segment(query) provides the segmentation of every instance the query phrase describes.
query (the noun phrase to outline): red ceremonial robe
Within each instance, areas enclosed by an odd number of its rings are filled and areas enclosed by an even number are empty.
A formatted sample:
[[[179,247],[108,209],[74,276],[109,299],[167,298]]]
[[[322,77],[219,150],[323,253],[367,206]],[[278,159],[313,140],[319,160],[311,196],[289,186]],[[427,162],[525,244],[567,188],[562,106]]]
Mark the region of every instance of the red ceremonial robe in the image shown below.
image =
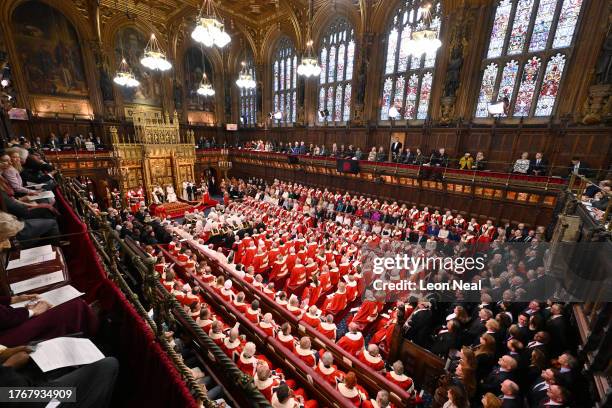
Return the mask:
[[[365,344],[363,336],[360,332],[352,333],[348,332],[337,342],[338,346],[354,356],[356,356],[358,352],[363,350]]]

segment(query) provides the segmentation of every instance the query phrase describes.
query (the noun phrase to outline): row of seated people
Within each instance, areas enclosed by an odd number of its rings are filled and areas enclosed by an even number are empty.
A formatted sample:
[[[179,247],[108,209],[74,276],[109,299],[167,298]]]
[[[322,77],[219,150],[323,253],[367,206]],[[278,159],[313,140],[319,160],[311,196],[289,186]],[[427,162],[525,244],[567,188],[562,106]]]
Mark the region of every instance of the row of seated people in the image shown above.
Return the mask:
[[[482,223],[473,218],[468,221],[460,214],[455,214],[449,209],[442,214],[440,210],[426,207],[419,209],[415,206],[409,207],[405,204],[369,198],[362,196],[351,196],[348,192],[343,193],[311,188],[297,184],[278,182],[271,185],[253,184],[250,179],[247,183],[238,182],[237,187],[253,198],[279,207],[290,212],[296,212],[320,220],[330,220],[345,228],[355,227],[365,233],[425,243],[429,238],[470,243],[477,241],[486,242],[493,240],[505,240],[515,242],[529,242],[535,239],[542,240],[544,228],[528,229],[521,222],[513,229],[508,222],[503,226],[496,227],[490,219]]]
[[[107,357],[94,363],[71,369],[65,369],[42,372],[30,357],[35,348],[35,343],[59,337],[76,335],[88,337],[95,341],[99,326],[98,314],[83,299],[74,299],[58,305],[50,304],[36,293],[22,293],[15,295],[7,293],[0,295],[0,383],[4,387],[77,387],[79,407],[110,407],[119,367],[118,361],[113,357]],[[19,234],[25,227],[25,223],[10,214],[0,211],[0,245],[2,249],[0,255],[4,261],[8,256],[8,251],[19,247]],[[44,240],[34,231],[29,234],[32,239]],[[23,307],[13,307],[16,303],[27,302]],[[2,273],[6,273],[3,264]],[[17,270],[9,272],[15,274]]]
[[[105,150],[105,144],[99,136],[94,136],[92,132],[88,132],[86,136],[79,134],[73,136],[68,132],[64,132],[61,139],[57,137],[55,133],[51,132],[46,140],[44,140],[39,136],[38,136],[30,140],[22,136],[20,137],[14,136],[8,143],[8,147],[27,146],[26,148],[32,148],[41,150],[56,151],[65,151],[78,149],[79,150],[83,149],[94,150]]]
[[[474,155],[467,151],[460,157],[456,159],[451,159],[444,148],[432,150],[430,154],[425,153],[419,148],[412,149],[404,146],[395,138],[391,143],[387,152],[383,146],[372,146],[367,153],[359,147],[332,144],[331,149],[323,145],[319,146],[314,144],[307,145],[304,141],[288,142],[284,144],[280,142],[248,141],[237,147],[259,151],[283,153],[297,155],[306,155],[384,162],[390,161],[396,163],[446,168],[457,168],[465,170],[486,170],[489,164],[483,152],[479,151]],[[542,152],[536,152],[533,159],[529,157],[529,152],[523,152],[520,158],[507,167],[509,172],[513,173],[540,176],[548,175],[551,169],[548,161]],[[575,173],[589,177],[593,172],[589,165],[578,157],[573,157],[564,174],[570,174]]]
[[[59,229],[57,221],[58,212],[54,205],[54,200],[50,198],[36,198],[43,192],[53,189],[56,184],[53,178],[55,174],[53,166],[43,160],[36,150],[32,149],[27,150],[27,145],[22,147],[11,147],[0,153],[0,208],[5,211],[17,217],[24,223],[24,228],[18,233],[17,238],[24,247],[33,246],[46,241],[57,243],[53,238],[59,236]]]

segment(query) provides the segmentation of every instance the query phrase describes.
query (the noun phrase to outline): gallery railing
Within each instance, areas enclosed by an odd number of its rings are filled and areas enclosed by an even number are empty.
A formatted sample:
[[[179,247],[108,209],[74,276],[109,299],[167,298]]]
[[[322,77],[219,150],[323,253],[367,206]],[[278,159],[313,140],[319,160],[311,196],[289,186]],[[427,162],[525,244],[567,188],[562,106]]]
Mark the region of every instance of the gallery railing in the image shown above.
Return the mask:
[[[212,360],[217,374],[224,378],[223,387],[232,393],[233,398],[242,400],[241,406],[266,407],[270,404],[256,388],[250,378],[244,374],[214,341],[203,331],[175,298],[162,284],[159,275],[155,270],[152,258],[147,257],[139,247],[121,238],[106,218],[106,213],[100,211],[87,200],[87,191],[77,180],[64,178],[60,174],[60,188],[88,229],[89,234],[95,246],[109,277],[122,291],[141,317],[148,325],[154,334],[156,339],[173,363],[196,400],[208,408],[217,407],[217,403],[208,398],[204,389],[171,345],[165,335],[165,329],[179,325],[192,336],[198,349],[203,351],[205,359]],[[127,281],[139,283],[140,297]],[[149,305],[154,311],[152,319],[144,305]]]

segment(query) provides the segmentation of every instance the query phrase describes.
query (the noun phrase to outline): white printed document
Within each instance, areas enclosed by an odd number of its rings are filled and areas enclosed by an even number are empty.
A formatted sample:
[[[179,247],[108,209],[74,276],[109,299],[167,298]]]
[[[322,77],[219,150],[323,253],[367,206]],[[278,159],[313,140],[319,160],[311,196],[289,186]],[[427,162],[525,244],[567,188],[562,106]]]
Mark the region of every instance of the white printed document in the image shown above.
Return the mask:
[[[67,285],[46,292],[39,295],[39,299],[47,302],[54,307],[62,304],[79,297],[85,294],[79,291],[71,285]],[[24,301],[12,304],[10,306],[14,308],[25,307],[32,301]]]
[[[65,337],[60,337],[39,343],[35,346],[35,350],[29,355],[32,359],[39,367],[41,371],[46,372],[60,368],[81,365],[90,364],[100,360],[105,357],[102,353],[89,339]]]
[[[36,264],[56,260],[56,252],[51,252],[51,253],[39,256],[24,258],[23,256],[18,259],[10,260],[6,268],[7,271],[18,268]]]
[[[62,270],[61,270],[47,274],[38,276],[18,282],[10,284],[10,289],[14,294],[18,294],[34,290],[43,287],[64,281],[64,275]]]
[[[20,253],[20,259],[23,258],[29,258],[41,256],[49,254],[53,252],[53,250],[52,245],[45,245],[37,247],[21,250]]]

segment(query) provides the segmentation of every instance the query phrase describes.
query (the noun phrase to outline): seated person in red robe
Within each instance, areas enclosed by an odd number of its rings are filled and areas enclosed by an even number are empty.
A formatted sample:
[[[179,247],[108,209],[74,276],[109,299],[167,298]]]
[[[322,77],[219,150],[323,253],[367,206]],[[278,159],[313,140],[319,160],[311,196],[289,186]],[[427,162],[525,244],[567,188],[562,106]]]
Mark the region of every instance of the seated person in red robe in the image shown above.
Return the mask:
[[[368,344],[367,350],[363,350],[357,353],[357,357],[358,359],[373,370],[379,372],[384,371],[385,365],[383,360],[380,355],[379,348],[374,344]]]
[[[245,293],[241,291],[237,293],[235,298],[232,302],[233,306],[241,313],[246,313],[248,308],[248,304],[244,302],[245,298]]]
[[[94,335],[97,328],[97,318],[86,302],[81,299],[75,299],[54,307],[45,301],[37,299],[37,295],[22,295],[11,297],[0,297],[0,344],[10,347],[28,343],[34,340],[44,340],[69,334],[81,332],[88,336]],[[26,307],[13,308],[9,305],[23,301],[31,301]]]
[[[317,307],[316,305],[312,305],[308,310],[302,317],[302,321],[303,321],[312,327],[316,329],[318,329],[321,324],[321,320],[320,318],[321,312]]]
[[[331,341],[335,342],[337,335],[337,328],[334,322],[334,315],[328,314],[325,318],[325,320],[321,323],[319,327],[319,331],[326,337],[330,339]]]
[[[366,289],[363,302],[357,311],[353,316],[351,322],[356,323],[361,331],[368,325],[376,320],[378,316],[379,310],[381,303],[377,302],[373,295],[372,291]]]
[[[251,342],[247,342],[244,347],[236,363],[237,367],[243,372],[248,375],[253,376],[255,375],[255,371],[259,360],[255,357],[256,349],[255,344]]]
[[[277,326],[273,319],[273,317],[271,313],[266,313],[263,317],[263,318],[259,323],[259,327],[269,336],[273,336],[276,328],[277,328]]]
[[[251,303],[251,305],[247,308],[246,312],[246,316],[248,320],[255,324],[258,324],[259,322],[261,311],[258,299],[254,299]]]
[[[333,364],[334,361],[333,356],[329,351],[323,352],[323,354],[317,365],[315,371],[333,387],[336,387],[337,383],[343,379],[345,375],[343,372],[337,369],[336,365]]]
[[[223,326],[221,322],[217,320],[216,320],[212,322],[210,330],[208,334],[211,339],[220,347],[223,343],[226,336],[223,332]]]
[[[230,331],[228,336],[223,339],[223,342],[221,347],[227,356],[235,362],[242,352],[242,343],[239,332],[237,327],[233,327]]]
[[[361,386],[357,384],[355,372],[350,371],[345,377],[343,382],[338,382],[337,387],[338,391],[346,398],[352,402],[356,407],[361,407],[362,403],[368,399],[368,395],[365,389]]]
[[[314,369],[316,366],[317,361],[316,356],[316,352],[311,349],[311,340],[308,336],[303,336],[300,340],[299,344],[295,348],[295,353],[298,357],[301,360],[308,366]]]
[[[280,329],[277,335],[277,338],[281,344],[293,352],[295,349],[295,338],[291,334],[291,328],[290,323],[286,322],[282,324]]]
[[[343,282],[339,282],[338,285],[337,290],[334,294],[328,295],[322,308],[324,314],[331,314],[335,316],[345,309],[347,305],[347,296],[345,284]]]
[[[376,399],[372,399],[363,401],[362,408],[393,408],[394,406],[389,399],[389,392],[385,390],[380,390],[377,394]]]
[[[352,355],[356,356],[358,352],[364,350],[365,341],[362,333],[358,331],[358,327],[355,323],[350,323],[348,327],[349,331],[338,341],[337,345]]]
[[[414,391],[414,383],[412,379],[404,374],[404,364],[399,360],[393,363],[392,370],[386,373],[385,377],[390,381],[394,383],[403,389],[412,394]]]
[[[298,408],[303,406],[305,408],[318,408],[318,403],[314,400],[308,400],[305,398],[303,389],[299,389],[298,391],[292,391],[289,387],[287,383],[281,383],[275,390],[271,400],[271,406],[274,408]]]
[[[207,305],[205,305],[201,307],[199,316],[196,320],[196,322],[205,333],[208,333],[212,325],[213,321],[212,317],[213,317]]]

